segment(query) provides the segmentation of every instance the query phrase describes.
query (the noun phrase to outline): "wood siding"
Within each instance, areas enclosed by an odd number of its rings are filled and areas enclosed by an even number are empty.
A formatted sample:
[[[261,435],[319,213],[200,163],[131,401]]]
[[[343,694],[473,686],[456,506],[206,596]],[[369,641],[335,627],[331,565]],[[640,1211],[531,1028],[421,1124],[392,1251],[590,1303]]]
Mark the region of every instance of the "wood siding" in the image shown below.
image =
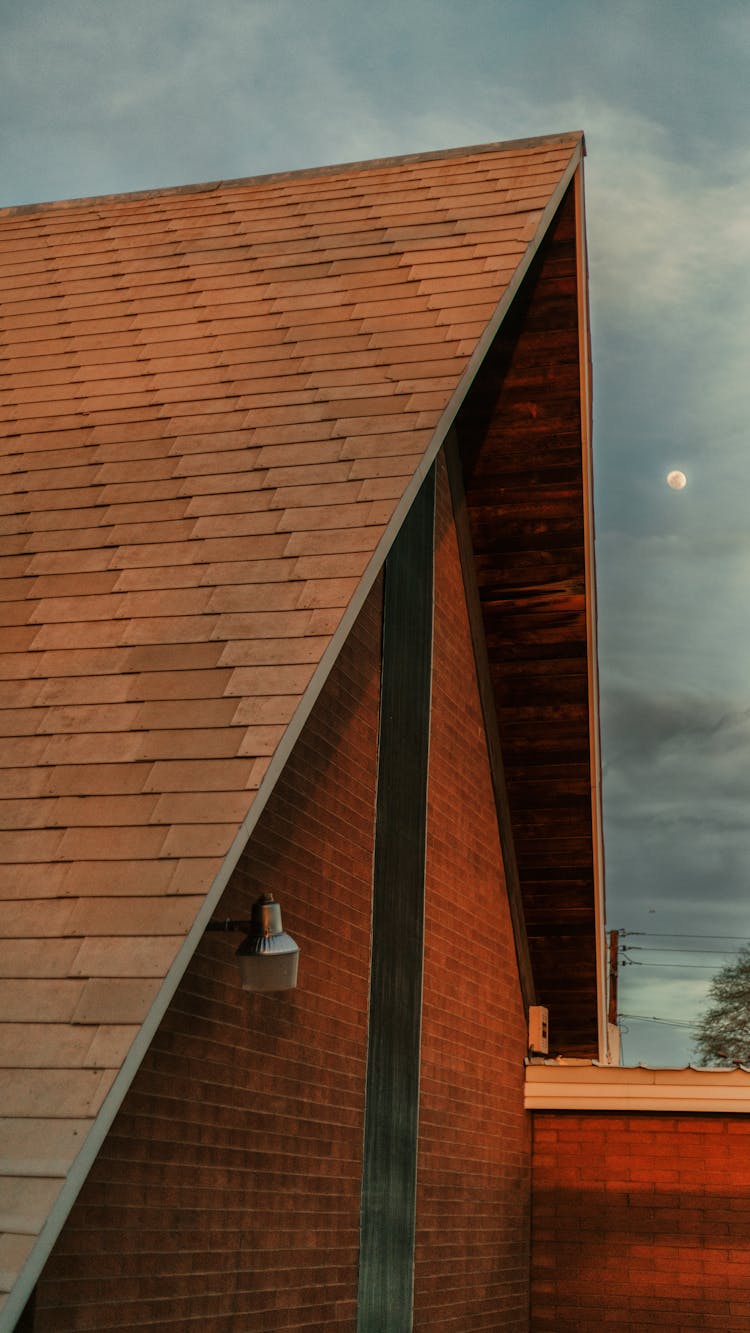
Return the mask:
[[[551,1051],[559,1054],[598,1054],[594,857],[592,830],[580,389],[574,192],[571,186],[458,417],[457,430],[500,733],[516,853],[538,1003],[549,1006]]]

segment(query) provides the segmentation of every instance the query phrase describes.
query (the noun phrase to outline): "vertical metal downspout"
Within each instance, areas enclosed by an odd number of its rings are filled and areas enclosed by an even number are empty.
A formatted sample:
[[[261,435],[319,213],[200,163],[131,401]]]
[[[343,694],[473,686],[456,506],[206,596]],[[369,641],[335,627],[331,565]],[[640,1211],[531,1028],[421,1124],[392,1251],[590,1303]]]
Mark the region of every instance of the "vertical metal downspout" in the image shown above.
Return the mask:
[[[370,997],[364,1133],[357,1333],[410,1333],[413,1322],[413,1301],[421,1027],[427,803],[432,661],[434,516],[435,471],[432,467],[385,562],[381,702],[374,861]]]

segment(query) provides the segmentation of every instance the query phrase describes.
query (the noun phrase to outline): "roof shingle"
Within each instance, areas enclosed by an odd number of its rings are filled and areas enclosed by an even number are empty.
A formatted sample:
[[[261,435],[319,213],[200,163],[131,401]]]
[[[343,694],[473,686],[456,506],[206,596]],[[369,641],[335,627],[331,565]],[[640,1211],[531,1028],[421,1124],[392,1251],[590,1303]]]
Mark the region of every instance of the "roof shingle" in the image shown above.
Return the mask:
[[[1,547],[5,579],[0,634],[5,773],[0,787],[1,849],[8,866],[0,890],[10,903],[0,955],[2,1103],[0,1210],[8,1234],[0,1253],[6,1287],[24,1262],[124,1058],[213,886],[220,891],[226,858],[255,801],[259,810],[293,739],[292,718],[303,718],[322,681],[321,658],[382,560],[399,504],[461,401],[469,359],[511,284],[524,269],[581,155],[580,135],[142,195],[4,210],[0,215],[0,265],[5,297],[0,313]],[[41,953],[40,934],[55,944]]]

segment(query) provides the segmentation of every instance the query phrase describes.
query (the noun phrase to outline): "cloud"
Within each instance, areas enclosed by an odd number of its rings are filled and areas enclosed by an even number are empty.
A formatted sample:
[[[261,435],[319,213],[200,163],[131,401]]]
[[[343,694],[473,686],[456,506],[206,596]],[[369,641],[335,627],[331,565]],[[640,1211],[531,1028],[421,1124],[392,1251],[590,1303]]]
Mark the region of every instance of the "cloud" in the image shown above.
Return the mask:
[[[683,1067],[694,1059],[692,1031],[681,1026],[690,1018],[699,1015],[705,1006],[711,973],[683,971],[654,976],[647,966],[634,966],[620,969],[619,1008],[624,1015],[636,1014],[648,1019],[675,1020],[675,1026],[671,1027],[663,1021],[657,1022],[623,1019],[623,1052],[627,1062],[631,1063],[634,1056],[639,1062],[657,1067],[668,1065]]]
[[[645,464],[655,444],[662,467],[676,456],[689,464],[700,459],[707,481],[726,480],[727,471],[743,472],[747,443],[748,391],[745,347],[750,330],[750,159],[745,151],[724,153],[722,179],[714,182],[692,165],[668,160],[662,132],[641,133],[635,153],[608,151],[606,178],[591,185],[592,282],[598,319],[619,332],[621,344],[639,341],[622,370],[639,369],[640,375],[628,378],[634,406],[622,403],[620,433],[630,417],[634,459]]]
[[[365,77],[358,77],[357,62],[344,59],[345,22],[332,27],[338,6],[319,5],[322,23],[287,0],[219,0],[209,7],[196,0],[130,0],[127,6],[102,4],[97,0],[33,0],[10,11],[0,58],[0,117],[6,128],[10,168],[3,188],[16,191],[7,203],[257,174],[379,153],[386,116],[379,114]]]
[[[699,495],[689,502],[697,512],[684,511],[674,523],[675,530],[647,536],[625,530],[607,532],[596,544],[599,581],[599,638],[603,695],[625,682],[657,697],[691,695],[725,699],[732,710],[748,703],[747,663],[750,652],[750,626],[745,611],[750,591],[750,546],[744,526],[744,496],[741,487],[726,489],[723,507],[719,488],[714,502]],[[650,499],[656,518],[661,505],[666,528],[682,498],[673,494],[659,478],[657,496]],[[624,509],[619,518],[636,526],[639,518]]]
[[[4,127],[4,203],[154,187],[582,128],[587,135],[587,213],[591,269],[601,671],[604,730],[606,835],[610,913],[620,924],[708,930],[715,921],[748,934],[746,869],[750,851],[743,821],[750,783],[750,696],[745,679],[750,652],[750,538],[747,520],[748,344],[750,327],[750,157],[746,149],[745,74],[750,28],[745,0],[725,0],[717,10],[693,0],[662,6],[640,0],[613,8],[582,0],[530,6],[527,0],[475,0],[467,9],[444,0],[384,0],[376,8],[336,0],[135,0],[119,5],[97,0],[1,0],[0,122]],[[685,469],[689,486],[677,496],[663,482],[670,467]],[[670,997],[654,991],[654,1013]]]
[[[608,756],[604,779],[609,924],[627,930],[678,934],[750,936],[750,896],[747,889],[750,860],[750,824],[747,817],[750,792],[750,708],[716,697],[639,690],[622,683],[606,694]],[[631,1012],[663,1014],[656,995],[651,1010],[642,1007],[661,982],[675,981],[679,953],[665,957],[670,966],[661,972],[657,954],[641,961],[650,965],[630,980],[644,989],[644,999],[630,1004]],[[686,970],[683,975],[709,981],[711,973]],[[685,960],[720,965],[717,959]],[[685,1000],[684,1016],[692,1013]]]

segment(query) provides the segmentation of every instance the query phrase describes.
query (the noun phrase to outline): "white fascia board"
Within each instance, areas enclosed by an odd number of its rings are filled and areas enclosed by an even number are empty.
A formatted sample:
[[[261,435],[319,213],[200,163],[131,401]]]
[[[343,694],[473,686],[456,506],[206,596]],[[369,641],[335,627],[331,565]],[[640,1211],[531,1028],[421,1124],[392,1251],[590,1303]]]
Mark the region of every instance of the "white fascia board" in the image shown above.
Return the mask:
[[[750,1072],[746,1069],[696,1069],[691,1066],[681,1069],[619,1068],[592,1063],[588,1065],[529,1065],[526,1070],[525,1089],[525,1106],[528,1111],[559,1110],[602,1112],[641,1112],[749,1114],[750,1110]]]

